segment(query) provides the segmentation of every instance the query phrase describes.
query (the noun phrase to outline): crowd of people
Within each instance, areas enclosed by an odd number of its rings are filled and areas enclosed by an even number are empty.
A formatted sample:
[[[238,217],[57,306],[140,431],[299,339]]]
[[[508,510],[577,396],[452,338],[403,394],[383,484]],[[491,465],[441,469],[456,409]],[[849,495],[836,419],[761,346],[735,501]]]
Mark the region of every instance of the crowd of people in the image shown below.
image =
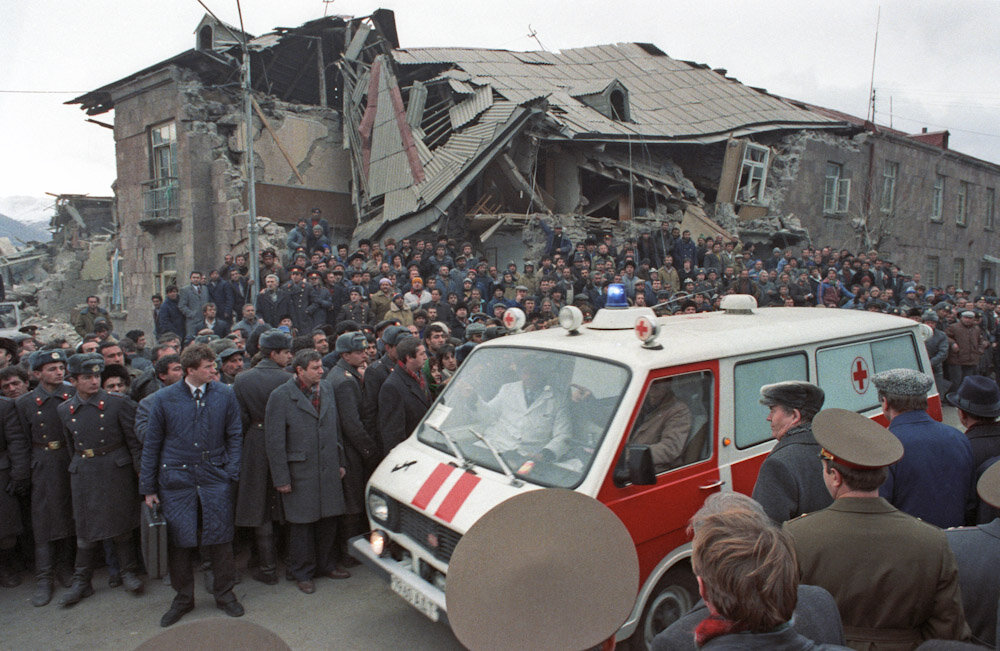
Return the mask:
[[[993,522],[992,501],[976,501],[969,488],[1000,453],[1000,389],[990,377],[997,320],[992,296],[971,297],[952,287],[926,287],[873,252],[856,256],[827,249],[775,250],[761,260],[753,245],[713,238],[695,239],[671,225],[620,244],[608,236],[572,244],[558,224],[539,223],[547,239],[540,262],[497,269],[467,243],[405,239],[330,248],[327,223],[315,211],[289,234],[287,251],[264,250],[260,260],[262,288],[251,285],[245,255],[227,256],[218,270],[191,272],[189,284],[153,297],[152,329],[116,333],[96,295],[72,316],[80,341],[38,341],[31,330],[0,342],[0,382],[4,464],[0,468],[0,586],[17,586],[23,569],[34,563],[36,587],[31,602],[40,608],[52,600],[56,580],[67,588],[58,603],[70,607],[93,594],[93,568],[106,562],[111,585],[142,593],[142,562],[136,552],[137,502],[162,511],[170,533],[169,580],[177,595],[160,623],[169,627],[194,608],[194,568],[201,567],[217,607],[234,617],[244,614],[232,588],[240,578],[233,550],[251,549],[247,570],[257,582],[278,584],[280,567],[302,593],[315,593],[317,578],[347,579],[355,562],[346,551],[347,539],[366,530],[363,487],[380,460],[414,428],[474,345],[505,334],[501,316],[511,306],[525,311],[528,330],[552,327],[562,306],[573,303],[588,317],[605,304],[610,283],[621,283],[631,304],[654,306],[661,314],[713,310],[726,293],[752,294],[762,306],[803,306],[890,311],[928,322],[942,351],[931,355],[935,376],[875,378],[891,428],[908,453],[902,459],[854,457],[853,447],[812,434],[811,422],[821,411],[823,396],[817,386],[785,383],[761,390],[778,446],[764,463],[754,497],[771,521],[786,524],[787,534],[765,531],[770,546],[791,549],[804,583],[815,583],[833,594],[850,641],[870,628],[899,628],[914,636],[968,639],[967,617],[978,640],[987,626],[958,601],[964,561],[948,577],[947,610],[932,630],[910,619],[871,619],[876,607],[857,608],[858,591],[840,587],[809,570],[795,517],[835,509],[835,500],[863,494],[873,513],[916,514],[929,529]],[[937,379],[943,396],[959,407],[965,434],[929,420],[920,398]],[[790,597],[785,593],[775,614],[731,633],[787,623]],[[939,543],[935,558],[912,558],[951,571]],[[867,431],[849,419],[833,429]],[[715,617],[721,600],[703,592]],[[945,535],[924,532],[928,548]],[[714,561],[696,554],[696,572]],[[750,527],[764,528],[764,520],[747,514]],[[878,478],[857,469],[879,469]]]

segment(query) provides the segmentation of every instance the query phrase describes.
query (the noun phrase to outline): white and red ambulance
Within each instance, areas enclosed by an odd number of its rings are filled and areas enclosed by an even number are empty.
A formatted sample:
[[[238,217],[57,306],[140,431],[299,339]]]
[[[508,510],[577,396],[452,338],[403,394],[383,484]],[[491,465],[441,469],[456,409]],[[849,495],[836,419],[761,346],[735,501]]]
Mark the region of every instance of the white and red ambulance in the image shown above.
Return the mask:
[[[576,308],[563,308],[558,328],[503,337],[477,346],[410,437],[392,450],[373,475],[367,487],[367,507],[372,534],[352,540],[352,553],[386,578],[393,590],[434,621],[447,621],[445,593],[449,558],[462,534],[492,507],[521,492],[559,486],[581,492],[606,504],[629,529],[639,558],[641,583],[632,613],[617,635],[619,641],[632,636],[640,649],[698,599],[685,526],[709,493],[720,491],[751,492],[761,463],[774,444],[758,391],[763,384],[792,379],[817,383],[826,392],[826,404],[882,418],[871,376],[886,369],[905,367],[932,372],[923,342],[931,331],[924,325],[899,317],[863,311],[809,308],[758,308],[751,296],[727,296],[720,312],[657,317],[650,308],[604,308],[585,326]],[[930,396],[930,413],[941,419],[940,398]],[[511,326],[524,316],[510,311]]]

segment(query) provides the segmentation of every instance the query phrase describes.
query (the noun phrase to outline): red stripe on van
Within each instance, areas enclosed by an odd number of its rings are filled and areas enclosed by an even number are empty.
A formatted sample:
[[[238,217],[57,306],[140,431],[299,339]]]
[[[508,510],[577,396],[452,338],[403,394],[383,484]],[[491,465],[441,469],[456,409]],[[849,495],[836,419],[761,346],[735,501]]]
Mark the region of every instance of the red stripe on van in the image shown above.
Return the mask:
[[[425,481],[413,499],[411,503],[414,506],[421,509],[425,509],[448,477],[455,468],[454,467],[440,462],[438,465]]]
[[[459,479],[443,501],[434,516],[450,523],[455,515],[474,488],[480,481],[480,477],[466,472]]]

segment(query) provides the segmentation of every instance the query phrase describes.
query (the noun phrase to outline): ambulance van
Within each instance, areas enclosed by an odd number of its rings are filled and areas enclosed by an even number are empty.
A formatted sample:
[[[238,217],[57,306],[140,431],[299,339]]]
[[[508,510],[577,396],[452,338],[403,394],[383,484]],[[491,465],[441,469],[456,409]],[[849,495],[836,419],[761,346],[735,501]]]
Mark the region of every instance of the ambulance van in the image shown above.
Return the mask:
[[[557,487],[579,491],[607,505],[623,521],[634,542],[640,564],[640,585],[632,613],[615,638],[632,638],[635,648],[647,648],[654,635],[680,616],[699,599],[685,526],[709,494],[722,490],[751,494],[761,464],[775,443],[758,397],[761,385],[790,379],[816,383],[826,392],[825,406],[854,410],[884,422],[871,376],[884,370],[904,367],[932,373],[923,340],[932,333],[926,326],[897,316],[853,310],[810,308],[758,308],[752,296],[726,296],[719,312],[657,317],[650,308],[604,308],[586,325],[576,307],[562,309],[559,328],[506,336],[475,347],[411,436],[392,450],[371,477],[365,494],[372,533],[352,539],[352,554],[386,579],[392,590],[432,620],[445,622],[448,561],[462,534],[495,505],[521,492]],[[504,321],[516,330],[524,315],[509,309]],[[941,419],[940,397],[930,395],[930,414]],[[608,303],[625,302],[611,288]]]

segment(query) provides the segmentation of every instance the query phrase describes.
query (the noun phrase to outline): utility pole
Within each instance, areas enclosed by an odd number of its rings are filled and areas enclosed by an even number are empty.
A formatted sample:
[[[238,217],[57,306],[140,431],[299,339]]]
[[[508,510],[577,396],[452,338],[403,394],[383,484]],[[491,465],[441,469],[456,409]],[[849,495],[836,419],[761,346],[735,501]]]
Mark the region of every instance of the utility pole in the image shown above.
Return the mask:
[[[255,161],[250,54],[249,53],[239,0],[236,0],[240,18],[243,61],[242,66],[241,84],[244,103],[244,113],[246,141],[246,147],[248,219],[248,261],[250,278],[254,292],[260,290],[259,277],[258,227],[257,220],[255,184]]]

